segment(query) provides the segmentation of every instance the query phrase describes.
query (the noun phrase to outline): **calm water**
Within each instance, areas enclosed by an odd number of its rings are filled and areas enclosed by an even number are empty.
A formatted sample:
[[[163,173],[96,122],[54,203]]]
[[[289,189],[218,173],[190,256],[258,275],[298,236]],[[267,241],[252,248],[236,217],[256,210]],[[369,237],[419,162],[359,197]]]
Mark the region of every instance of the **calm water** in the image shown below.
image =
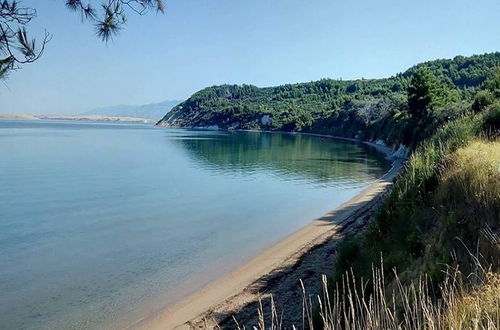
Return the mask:
[[[21,121],[0,121],[0,327],[4,329],[52,329],[117,327],[125,325],[153,310],[162,308],[186,294],[247,260],[265,248],[352,197],[387,170],[389,165],[380,154],[366,146],[308,136],[264,133],[196,131],[159,128],[143,125],[69,122]]]

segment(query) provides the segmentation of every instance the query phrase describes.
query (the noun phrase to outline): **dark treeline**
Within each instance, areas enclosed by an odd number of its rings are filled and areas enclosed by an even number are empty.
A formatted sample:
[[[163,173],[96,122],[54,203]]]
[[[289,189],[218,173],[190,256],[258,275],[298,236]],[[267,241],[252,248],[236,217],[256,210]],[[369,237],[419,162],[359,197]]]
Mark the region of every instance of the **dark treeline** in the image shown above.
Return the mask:
[[[462,116],[471,109],[470,105],[476,101],[476,111],[491,101],[491,96],[479,94],[482,100],[476,100],[478,91],[484,88],[485,82],[492,76],[496,66],[500,66],[500,52],[488,54],[468,57],[458,56],[453,59],[431,61],[414,66],[405,72],[386,79],[362,79],[350,81],[327,79],[306,83],[289,84],[275,87],[260,88],[250,85],[227,85],[208,87],[192,95],[188,100],[176,107],[162,119],[159,124],[184,127],[203,127],[216,125],[220,128],[251,129],[314,132],[370,140],[382,139],[390,145],[396,147],[401,144],[413,147],[421,140],[433,134],[436,128],[447,121]]]

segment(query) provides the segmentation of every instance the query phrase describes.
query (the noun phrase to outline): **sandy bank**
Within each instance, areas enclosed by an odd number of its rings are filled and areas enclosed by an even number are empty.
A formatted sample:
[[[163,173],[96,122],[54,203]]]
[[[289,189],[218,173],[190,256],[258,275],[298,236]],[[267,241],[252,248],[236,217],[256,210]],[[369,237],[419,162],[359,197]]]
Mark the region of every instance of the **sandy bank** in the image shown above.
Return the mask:
[[[210,284],[171,307],[138,320],[128,329],[181,329],[204,328],[215,323],[234,329],[233,314],[242,326],[256,325],[257,319],[256,303],[259,294],[264,297],[272,293],[276,300],[278,308],[283,307],[283,317],[285,324],[301,324],[302,310],[299,279],[304,281],[309,291],[313,292],[320,287],[320,274],[331,273],[337,244],[342,237],[357,232],[364,227],[382,198],[383,194],[390,186],[402,167],[403,159],[395,160],[391,170],[356,196],[333,211],[314,221],[310,224],[285,238],[244,265]],[[388,154],[392,151],[382,145],[371,145]]]
[[[154,124],[155,120],[146,118],[141,118],[121,116],[113,116],[91,115],[51,115],[29,114],[18,114],[14,113],[10,114],[4,113],[6,114],[0,114],[0,119],[30,120],[63,120],[86,121],[113,122],[135,123]]]
[[[137,123],[153,124],[155,120],[143,118],[130,117],[122,116],[113,116],[91,115],[36,115],[36,117],[40,119],[55,120],[70,120],[97,121],[114,122]]]

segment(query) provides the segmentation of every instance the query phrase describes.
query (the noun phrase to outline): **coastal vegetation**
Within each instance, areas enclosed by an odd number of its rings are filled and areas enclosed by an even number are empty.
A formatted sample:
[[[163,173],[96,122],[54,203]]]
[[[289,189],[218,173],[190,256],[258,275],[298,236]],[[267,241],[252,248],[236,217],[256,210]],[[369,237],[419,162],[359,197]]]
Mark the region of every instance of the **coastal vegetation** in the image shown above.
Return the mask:
[[[291,131],[319,133],[381,143],[400,150],[394,156],[409,156],[405,166],[365,231],[345,240],[340,244],[329,281],[319,302],[311,302],[307,317],[310,327],[363,329],[396,328],[415,329],[474,328],[497,329],[500,313],[498,275],[500,268],[500,141],[500,52],[482,55],[427,62],[415,66],[403,73],[387,79],[343,81],[326,79],[315,82],[264,88],[228,85],[206,88],[173,109],[157,124],[168,126]],[[388,292],[400,292],[393,296]]]
[[[496,330],[500,328],[500,275],[481,265],[478,260],[471,255],[471,261],[477,267],[474,273],[464,274],[456,268],[448,267],[444,280],[437,290],[433,290],[432,283],[424,274],[410,284],[403,284],[396,274],[395,285],[386,286],[383,272],[378,268],[374,268],[368,282],[359,284],[352,272],[342,278],[342,289],[338,286],[332,291],[325,275],[322,279],[323,289],[319,295],[309,295],[301,281],[303,314],[302,329],[348,329],[357,330],[400,329],[411,330],[424,329],[428,330],[447,329],[469,329]],[[286,329],[283,325],[282,313],[271,294],[268,304],[264,304],[261,298],[258,303],[258,324],[253,328],[261,330],[270,329],[277,330]],[[237,330],[246,329],[234,319]],[[436,292],[441,299],[435,299]]]
[[[409,146],[416,146],[420,140],[430,135],[445,122],[464,115],[470,108],[469,104],[475,100],[476,95],[496,66],[500,65],[500,52],[468,57],[458,56],[451,60],[439,60],[422,63],[390,78],[382,79],[335,80],[331,79],[323,79],[319,81],[261,88],[250,85],[226,85],[209,87],[195,93],[187,100],[172,109],[158,124],[163,126],[184,127],[217,127],[223,129],[248,129],[307,132],[319,133],[368,140],[382,140],[392,147],[397,147],[401,144]],[[484,93],[477,98],[476,109],[480,109],[491,101],[491,95]],[[423,111],[426,116],[421,119],[419,111]],[[413,88],[407,93],[413,79]],[[427,93],[423,99],[420,93]],[[417,130],[415,124],[420,124]]]
[[[345,242],[339,251],[335,275],[337,279],[347,270],[352,267],[359,276],[365,276],[371,272],[371,265],[380,258],[380,252],[384,255],[384,268],[388,274],[394,267],[412,277],[415,271],[427,273],[433,279],[439,281],[443,277],[442,264],[458,263],[465,268],[468,263],[461,260],[466,250],[478,251],[488,264],[498,267],[500,250],[485,250],[484,233],[498,228],[500,221],[500,146],[498,139],[500,93],[497,87],[500,80],[500,72],[497,67],[493,74],[485,84],[485,88],[479,91],[467,114],[440,127],[434,135],[422,141],[411,155],[403,172],[396,181],[367,231],[360,236]],[[477,110],[478,99],[490,94],[491,102]]]
[[[425,320],[408,328],[455,328],[498,329],[500,312],[498,278],[500,251],[499,229],[500,221],[500,144],[498,140],[499,128],[499,88],[500,75],[497,67],[495,72],[476,95],[469,111],[460,118],[449,122],[438,129],[434,135],[422,141],[411,155],[403,172],[397,180],[366,232],[345,241],[340,245],[333,276],[334,283],[341,283],[346,274],[352,274],[359,282],[361,278],[370,278],[373,265],[384,256],[380,269],[383,280],[390,287],[414,288],[415,282],[420,281],[423,273],[431,287],[425,289],[435,293],[424,299],[434,303],[439,299],[446,305],[439,308],[439,323],[435,320]],[[495,278],[493,288],[476,283],[460,288],[458,300],[449,296],[450,267],[475,278],[479,263],[486,265],[491,273],[487,278]],[[424,316],[431,308],[420,302],[420,307],[411,314]],[[412,301],[405,297],[400,296],[399,301]],[[413,297],[420,297],[421,293],[416,293]]]
[[[449,268],[457,269],[463,274],[475,274],[478,262],[487,266],[493,277],[498,277],[500,250],[499,230],[500,220],[500,144],[498,140],[500,94],[497,86],[500,79],[500,71],[496,67],[493,73],[476,94],[468,110],[458,119],[452,120],[437,129],[436,133],[420,142],[410,157],[405,168],[366,231],[340,244],[332,281],[339,283],[347,272],[358,279],[371,277],[373,265],[383,256],[383,261],[380,267],[383,279],[390,286],[413,286],[425,274],[431,292],[435,292],[428,298],[434,303],[439,297],[446,305],[440,313],[443,323],[430,328],[468,328],[497,329],[499,322],[500,306],[496,297],[492,305],[479,297],[489,290],[494,297],[500,294],[498,283],[492,291],[475,283],[460,289],[460,304],[450,303],[451,298],[446,296],[448,289],[444,293],[442,287],[450,282]],[[490,306],[494,318],[485,321],[482,304]],[[427,310],[424,303],[417,312],[422,314]],[[480,306],[476,306],[477,299],[481,299]],[[474,308],[479,315],[470,312]],[[428,320],[422,324],[434,324]],[[420,328],[415,325],[408,328]]]

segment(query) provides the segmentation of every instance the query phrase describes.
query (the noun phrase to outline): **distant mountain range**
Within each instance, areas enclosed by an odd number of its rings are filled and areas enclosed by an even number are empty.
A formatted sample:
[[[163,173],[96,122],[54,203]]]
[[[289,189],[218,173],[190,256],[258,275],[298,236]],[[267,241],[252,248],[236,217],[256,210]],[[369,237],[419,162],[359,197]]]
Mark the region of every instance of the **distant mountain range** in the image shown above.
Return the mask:
[[[167,100],[162,102],[136,106],[132,105],[119,105],[106,107],[102,107],[91,110],[81,114],[84,115],[110,116],[117,117],[130,117],[151,119],[158,120],[160,119],[176,105],[182,102],[182,100]]]

